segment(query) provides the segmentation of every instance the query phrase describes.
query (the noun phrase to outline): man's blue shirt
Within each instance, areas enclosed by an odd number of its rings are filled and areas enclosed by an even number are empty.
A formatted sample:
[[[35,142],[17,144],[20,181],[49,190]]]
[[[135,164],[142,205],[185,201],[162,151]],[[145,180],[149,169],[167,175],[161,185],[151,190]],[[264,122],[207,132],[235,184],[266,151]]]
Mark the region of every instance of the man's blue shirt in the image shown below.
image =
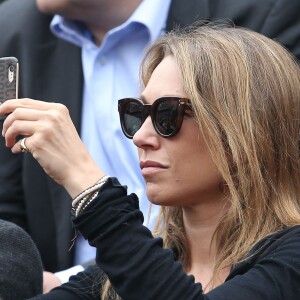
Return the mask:
[[[145,193],[145,186],[139,166],[137,150],[132,141],[127,139],[121,131],[117,106],[117,99],[129,97],[138,97],[140,93],[139,72],[141,60],[149,43],[155,40],[164,33],[171,0],[143,0],[129,19],[124,23],[108,32],[104,37],[100,47],[93,42],[91,33],[81,23],[68,20],[56,15],[51,24],[51,28],[54,34],[63,39],[77,45],[82,48],[82,64],[84,79],[81,137],[93,158],[105,173],[118,178],[120,182],[127,185],[129,193],[134,192],[140,197],[140,207],[145,216],[146,225],[152,229],[158,212],[158,207],[152,207],[150,219],[147,225],[147,218],[150,205]],[[88,254],[80,251],[81,255],[75,258],[75,263],[80,263],[89,257],[94,257],[94,252]],[[82,261],[81,256],[85,258]]]

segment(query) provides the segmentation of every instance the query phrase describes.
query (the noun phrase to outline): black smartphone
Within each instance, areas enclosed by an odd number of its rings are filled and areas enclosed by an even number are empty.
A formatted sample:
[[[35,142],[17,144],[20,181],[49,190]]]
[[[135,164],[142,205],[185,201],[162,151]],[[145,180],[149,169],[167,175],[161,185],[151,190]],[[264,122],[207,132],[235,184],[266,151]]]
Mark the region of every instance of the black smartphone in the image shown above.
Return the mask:
[[[18,92],[19,68],[18,59],[14,57],[1,57],[0,60],[0,102],[2,103],[10,99],[14,99],[18,98]],[[0,120],[4,120],[6,116],[7,115],[0,115]]]

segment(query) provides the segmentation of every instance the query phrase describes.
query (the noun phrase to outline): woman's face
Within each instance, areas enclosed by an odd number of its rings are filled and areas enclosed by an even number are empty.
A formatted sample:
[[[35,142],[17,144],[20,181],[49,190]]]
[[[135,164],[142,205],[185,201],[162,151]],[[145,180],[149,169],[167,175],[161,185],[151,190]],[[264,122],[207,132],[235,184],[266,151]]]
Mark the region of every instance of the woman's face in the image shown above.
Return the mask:
[[[142,173],[146,183],[147,196],[152,203],[161,205],[184,206],[194,205],[206,201],[210,202],[222,198],[222,192],[220,186],[222,179],[201,136],[199,128],[191,113],[187,113],[184,118],[181,129],[176,136],[169,138],[165,138],[159,135],[155,130],[152,124],[150,117],[148,117],[142,126],[133,137],[133,141],[139,149],[139,155]],[[157,99],[164,96],[171,96],[186,97],[183,89],[182,78],[178,67],[175,61],[171,56],[167,56],[157,67],[154,71],[145,89],[141,95],[145,102],[151,104]]]

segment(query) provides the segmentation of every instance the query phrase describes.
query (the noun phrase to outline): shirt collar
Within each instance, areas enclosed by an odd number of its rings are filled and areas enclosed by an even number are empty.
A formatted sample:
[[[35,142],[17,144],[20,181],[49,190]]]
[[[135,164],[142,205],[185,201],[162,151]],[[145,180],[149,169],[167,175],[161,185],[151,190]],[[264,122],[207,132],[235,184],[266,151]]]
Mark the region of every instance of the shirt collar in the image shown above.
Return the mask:
[[[129,24],[133,22],[140,23],[147,27],[150,34],[150,40],[151,42],[155,40],[165,31],[167,18],[169,9],[172,0],[163,0],[165,1],[157,0],[143,0],[141,3],[129,19],[123,24]]]
[[[50,28],[54,35],[65,40],[70,42],[78,46],[82,46],[85,43],[92,43],[91,39],[91,35],[87,29],[79,22],[69,20],[59,15],[55,15],[52,20],[51,25],[50,23]]]
[[[138,23],[144,25],[148,30],[150,37],[150,42],[155,40],[165,31],[166,23],[167,18],[171,0],[143,0],[128,20],[119,26],[109,31],[106,35],[109,35],[115,32],[120,31],[128,26],[133,23]],[[69,20],[59,15],[55,15],[50,25],[51,30],[55,35],[68,41],[81,47],[84,43],[91,42],[91,35],[87,29],[79,22]]]

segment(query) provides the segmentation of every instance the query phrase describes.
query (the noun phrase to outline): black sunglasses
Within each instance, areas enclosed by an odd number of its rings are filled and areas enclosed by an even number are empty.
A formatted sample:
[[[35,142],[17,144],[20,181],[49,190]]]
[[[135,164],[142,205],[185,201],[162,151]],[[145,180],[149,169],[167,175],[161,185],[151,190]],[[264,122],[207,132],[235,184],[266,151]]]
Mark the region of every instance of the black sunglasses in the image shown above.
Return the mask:
[[[181,127],[185,111],[191,108],[190,100],[185,98],[175,97],[163,97],[158,99],[152,104],[144,104],[139,98],[126,98],[118,100],[118,108],[122,130],[126,137],[132,139],[134,135],[141,127],[149,115],[151,116],[152,122],[155,129],[158,134],[164,137],[171,137],[177,134]]]

